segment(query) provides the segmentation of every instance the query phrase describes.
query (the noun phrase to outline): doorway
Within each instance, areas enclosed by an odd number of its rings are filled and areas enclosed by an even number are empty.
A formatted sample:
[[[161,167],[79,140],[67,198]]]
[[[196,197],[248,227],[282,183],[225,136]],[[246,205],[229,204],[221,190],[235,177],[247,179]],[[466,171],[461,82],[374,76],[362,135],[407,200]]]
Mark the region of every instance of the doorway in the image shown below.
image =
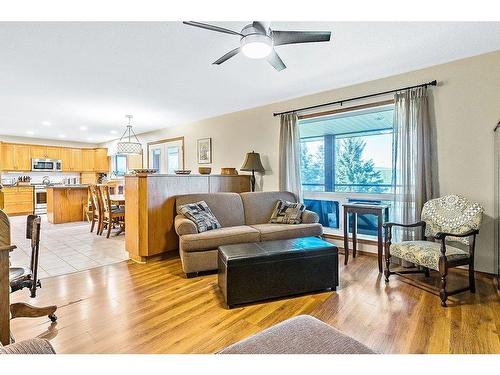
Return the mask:
[[[184,137],[180,137],[176,138],[166,139],[149,143],[147,144],[148,150],[148,168],[157,170],[159,174],[174,174],[175,170],[184,169]]]

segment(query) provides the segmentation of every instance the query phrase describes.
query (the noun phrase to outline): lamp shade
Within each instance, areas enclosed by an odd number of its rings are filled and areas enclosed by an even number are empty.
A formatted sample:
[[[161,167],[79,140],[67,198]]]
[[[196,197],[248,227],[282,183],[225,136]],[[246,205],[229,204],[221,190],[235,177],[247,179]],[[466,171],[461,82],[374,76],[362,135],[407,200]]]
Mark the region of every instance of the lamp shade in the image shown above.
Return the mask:
[[[260,155],[259,153],[256,153],[252,151],[246,154],[246,158],[243,165],[240,170],[243,171],[249,171],[264,172],[265,170],[261,162]]]

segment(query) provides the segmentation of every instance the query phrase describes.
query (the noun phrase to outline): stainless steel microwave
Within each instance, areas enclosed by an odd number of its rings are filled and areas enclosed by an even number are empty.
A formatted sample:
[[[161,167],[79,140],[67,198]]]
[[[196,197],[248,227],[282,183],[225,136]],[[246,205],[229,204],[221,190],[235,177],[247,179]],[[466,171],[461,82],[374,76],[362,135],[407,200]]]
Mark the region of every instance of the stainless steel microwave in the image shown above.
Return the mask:
[[[60,172],[62,169],[62,161],[60,160],[48,159],[32,159],[32,171],[47,171]]]

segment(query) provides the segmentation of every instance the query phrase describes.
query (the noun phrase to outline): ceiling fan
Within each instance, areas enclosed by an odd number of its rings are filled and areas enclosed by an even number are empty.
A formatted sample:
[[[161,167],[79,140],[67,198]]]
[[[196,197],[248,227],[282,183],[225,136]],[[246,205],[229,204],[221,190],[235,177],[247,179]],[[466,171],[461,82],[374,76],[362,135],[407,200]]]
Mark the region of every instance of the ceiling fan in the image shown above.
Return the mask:
[[[240,38],[240,46],[230,51],[214,62],[213,64],[219,65],[226,61],[240,52],[249,58],[258,59],[264,58],[278,71],[285,70],[286,66],[274,49],[275,46],[290,44],[317,42],[325,42],[330,41],[331,32],[321,31],[284,31],[272,30],[269,25],[261,21],[254,21],[246,26],[239,32],[216,26],[199,22],[191,21],[183,21],[184,24],[214,31],[239,36]]]

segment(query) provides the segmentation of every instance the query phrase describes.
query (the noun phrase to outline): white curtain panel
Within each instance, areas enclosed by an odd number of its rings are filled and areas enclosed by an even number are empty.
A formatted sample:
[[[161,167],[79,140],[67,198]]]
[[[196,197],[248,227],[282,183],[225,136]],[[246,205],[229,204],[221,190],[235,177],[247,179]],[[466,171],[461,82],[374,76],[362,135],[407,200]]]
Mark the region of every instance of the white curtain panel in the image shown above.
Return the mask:
[[[300,171],[300,138],[298,126],[298,116],[294,113],[281,115],[280,122],[279,158],[279,187],[280,191],[288,191],[294,193],[297,197],[298,201],[302,203],[302,191]]]
[[[426,87],[421,87],[395,93],[394,130],[394,154],[393,165],[395,173],[395,196],[393,204],[393,221],[401,223],[414,223],[420,220],[420,214],[424,203],[432,197],[431,152],[431,137],[427,91]],[[420,230],[406,230],[396,229],[394,233],[395,241],[411,240],[418,238]]]
[[[495,133],[494,135],[495,139],[494,144],[495,144],[494,155],[495,160],[494,164],[495,168],[495,187],[494,191],[495,213],[494,222],[495,220],[495,265],[495,269],[497,276],[497,286],[500,290],[500,121],[495,129]]]

